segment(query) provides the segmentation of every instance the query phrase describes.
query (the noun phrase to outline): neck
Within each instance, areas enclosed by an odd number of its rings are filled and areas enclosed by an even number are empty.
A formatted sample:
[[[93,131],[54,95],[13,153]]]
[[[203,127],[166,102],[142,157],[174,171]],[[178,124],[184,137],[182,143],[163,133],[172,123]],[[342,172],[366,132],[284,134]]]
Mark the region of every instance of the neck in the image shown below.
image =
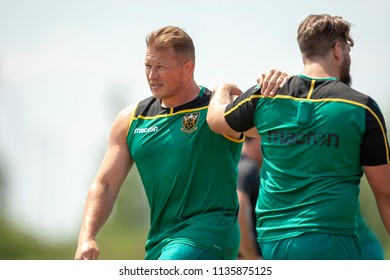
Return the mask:
[[[178,92],[173,96],[169,98],[161,100],[161,105],[166,108],[171,108],[179,106],[189,102],[193,100],[198,96],[200,91],[200,87],[193,81],[187,86],[181,88],[179,92]]]
[[[302,72],[303,75],[313,78],[325,78],[332,77],[339,78],[339,71],[337,71],[338,67],[337,66],[333,61],[329,61],[329,59],[324,59],[322,60],[318,60],[314,61],[310,60],[311,61],[307,60],[304,62],[304,68]]]

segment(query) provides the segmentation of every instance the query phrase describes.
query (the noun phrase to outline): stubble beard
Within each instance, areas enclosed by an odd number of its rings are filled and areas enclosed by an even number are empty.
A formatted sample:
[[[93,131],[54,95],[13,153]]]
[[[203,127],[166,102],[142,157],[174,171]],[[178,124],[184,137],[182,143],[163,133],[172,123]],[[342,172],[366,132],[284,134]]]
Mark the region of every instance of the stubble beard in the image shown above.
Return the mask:
[[[344,62],[342,64],[340,71],[340,81],[344,83],[349,86],[353,85],[352,84],[352,78],[350,74],[350,63],[348,63],[344,58]]]

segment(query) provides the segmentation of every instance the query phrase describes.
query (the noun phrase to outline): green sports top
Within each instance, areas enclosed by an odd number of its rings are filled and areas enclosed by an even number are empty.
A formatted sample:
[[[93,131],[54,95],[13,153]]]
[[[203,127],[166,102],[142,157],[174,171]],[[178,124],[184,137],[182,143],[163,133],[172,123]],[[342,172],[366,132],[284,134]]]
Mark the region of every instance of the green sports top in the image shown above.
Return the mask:
[[[252,87],[235,101],[226,107],[225,118],[229,125],[237,131],[244,131],[255,126],[261,136],[263,159],[259,196],[256,207],[258,240],[261,242],[274,241],[299,235],[306,232],[321,232],[357,236],[357,220],[359,187],[363,165],[372,166],[390,163],[389,156],[389,148],[384,120],[377,104],[369,97],[333,78],[325,79],[313,79],[300,75],[291,78],[285,86],[281,88],[274,98],[263,98],[257,85]]]
[[[150,218],[151,226],[146,244],[146,259],[156,259],[165,245],[171,242],[180,242],[193,245],[210,251],[226,259],[234,259],[237,255],[239,244],[239,231],[237,222],[238,202],[236,191],[237,177],[237,166],[241,151],[243,140],[235,140],[215,133],[211,131],[206,121],[206,117],[211,93],[208,89],[202,87],[199,96],[189,103],[173,108],[163,108],[157,98],[151,97],[139,102],[129,127],[127,138],[127,142],[131,156],[139,171],[150,207]]]

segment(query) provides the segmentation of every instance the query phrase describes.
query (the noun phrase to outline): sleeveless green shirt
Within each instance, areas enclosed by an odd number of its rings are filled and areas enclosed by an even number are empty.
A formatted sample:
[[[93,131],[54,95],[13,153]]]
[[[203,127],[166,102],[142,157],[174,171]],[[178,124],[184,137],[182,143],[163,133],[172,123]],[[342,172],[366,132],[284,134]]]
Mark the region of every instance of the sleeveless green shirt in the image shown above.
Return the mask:
[[[242,140],[235,140],[212,132],[206,122],[206,118],[211,92],[205,88],[201,88],[199,96],[189,103],[173,108],[163,108],[159,100],[153,97],[148,98],[140,102],[131,121],[127,137],[127,142],[131,156],[139,171],[150,207],[150,217],[151,225],[146,246],[146,259],[156,259],[165,245],[171,242],[180,242],[193,245],[210,251],[227,259],[236,259],[239,245],[239,232],[237,222],[238,203],[236,191],[237,177],[237,168],[242,146]]]

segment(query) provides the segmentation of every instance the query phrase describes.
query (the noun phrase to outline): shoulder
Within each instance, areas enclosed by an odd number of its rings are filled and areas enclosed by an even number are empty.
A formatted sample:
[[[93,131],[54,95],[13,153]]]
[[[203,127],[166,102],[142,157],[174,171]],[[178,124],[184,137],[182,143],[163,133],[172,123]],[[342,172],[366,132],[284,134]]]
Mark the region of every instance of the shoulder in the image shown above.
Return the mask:
[[[338,98],[344,99],[344,100],[358,103],[358,104],[366,106],[370,101],[370,97],[367,95],[351,87],[340,81],[334,81],[329,83],[332,88],[332,93],[333,97]]]
[[[111,135],[114,136],[125,136],[127,135],[128,127],[130,126],[131,122],[132,119],[138,106],[138,103],[135,103],[128,106],[121,110],[116,117],[113,122],[111,129]]]
[[[342,94],[343,99],[347,100],[347,102],[354,102],[355,104],[364,108],[370,112],[370,114],[375,115],[380,118],[382,119],[382,113],[380,107],[376,101],[370,96],[348,86],[341,82],[336,83],[336,88],[335,93],[339,92],[341,96]]]
[[[134,114],[139,105],[139,103],[134,103],[136,104],[132,104],[126,107],[119,112],[115,120],[116,121],[128,120],[133,117]]]

